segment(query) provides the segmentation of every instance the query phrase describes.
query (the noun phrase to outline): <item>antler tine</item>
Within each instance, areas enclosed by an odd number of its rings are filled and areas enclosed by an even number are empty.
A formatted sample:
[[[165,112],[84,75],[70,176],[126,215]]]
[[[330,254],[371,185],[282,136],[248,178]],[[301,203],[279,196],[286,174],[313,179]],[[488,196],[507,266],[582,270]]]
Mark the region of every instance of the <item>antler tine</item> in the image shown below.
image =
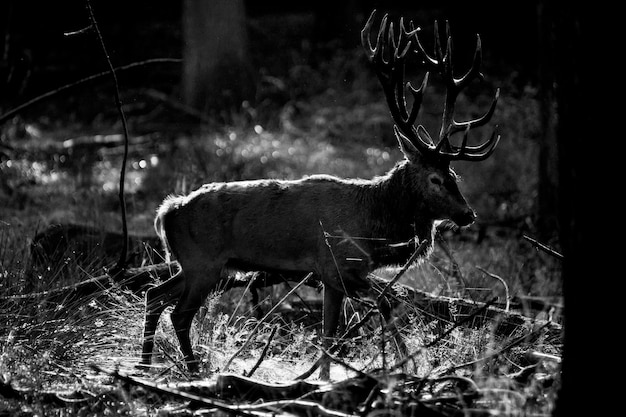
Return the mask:
[[[489,110],[481,117],[460,123],[454,120],[456,98],[461,90],[475,78],[482,78],[480,67],[482,60],[482,51],[481,40],[478,35],[471,68],[460,78],[454,78],[452,58],[452,40],[449,22],[445,22],[445,46],[440,35],[438,22],[435,22],[434,56],[426,52],[418,36],[419,28],[415,28],[412,21],[408,21],[409,30],[401,17],[395,31],[393,22],[389,22],[387,13],[382,18],[375,45],[371,44],[370,34],[376,12],[374,9],[361,32],[361,39],[369,60],[374,65],[385,94],[386,100],[395,124],[394,129],[397,134],[407,139],[424,154],[429,154],[447,160],[480,160],[489,156],[501,138],[494,132],[488,140],[477,146],[468,146],[469,131],[473,128],[481,126],[490,121],[494,113],[499,94],[498,89]],[[434,70],[441,76],[446,87],[446,94],[438,140],[436,144],[422,125],[415,126],[430,72]],[[405,64],[409,53],[414,53],[421,61],[427,71],[419,88],[415,88],[410,82],[405,83]],[[450,136],[465,130],[460,147],[450,144]],[[413,97],[412,107],[407,109],[406,90],[410,91]]]
[[[499,89],[496,90],[495,96],[488,111],[481,117],[463,122],[454,121],[454,111],[456,99],[461,90],[467,86],[474,78],[483,79],[480,69],[482,62],[482,48],[480,36],[478,35],[472,64],[469,70],[459,79],[454,78],[452,60],[452,42],[448,24],[446,31],[448,38],[448,43],[445,56],[440,66],[440,71],[446,84],[446,95],[438,144],[436,148],[439,153],[451,159],[476,160],[481,160],[489,156],[493,147],[499,142],[499,136],[492,135],[490,139],[477,146],[468,146],[467,142],[470,129],[484,125],[490,121],[494,113],[499,95]],[[453,146],[450,142],[450,138],[453,134],[466,130],[460,147]]]
[[[434,52],[438,63],[441,64],[443,61],[444,54],[443,53],[441,45],[439,31],[438,22],[439,21],[435,20],[434,25]]]
[[[374,50],[371,43],[370,36],[371,29],[376,11],[377,10],[373,10],[363,28],[361,31],[361,41],[362,45],[366,50],[368,58],[371,59],[374,53]]]
[[[374,18],[374,11],[368,20],[361,33],[363,45],[367,52],[370,60],[374,65],[385,94],[386,99],[395,124],[403,136],[407,138],[418,146],[422,140],[418,140],[417,130],[413,125],[417,117],[422,99],[422,93],[427,82],[426,78],[418,90],[411,86],[410,90],[414,98],[412,108],[408,111],[405,91],[410,84],[405,82],[405,64],[408,53],[412,48],[413,41],[412,37],[418,30],[410,23],[411,29],[407,30],[403,19],[399,23],[399,28],[397,36],[392,21],[388,25],[388,15],[383,16],[375,47],[371,48],[370,33]],[[388,53],[383,53],[383,49],[387,49]]]
[[[377,65],[381,65],[386,63],[384,56],[384,37],[387,27],[387,19],[388,17],[386,13],[382,19],[378,34],[376,40],[376,44],[374,52],[375,53],[374,58]]]
[[[471,127],[468,125],[465,129],[461,145],[459,148],[445,152],[440,152],[440,154],[451,160],[480,161],[488,158],[495,149],[500,139],[500,135],[497,135],[497,125],[494,129],[489,139],[479,146],[473,147],[468,147],[467,145],[469,134]]]
[[[459,89],[463,88],[470,82],[475,78],[480,78],[482,81],[483,75],[480,71],[480,67],[482,63],[482,54],[481,39],[479,35],[477,34],[476,48],[474,54],[471,67],[461,78],[455,81],[455,83]]]
[[[500,89],[498,88],[493,99],[490,107],[486,113],[482,116],[468,121],[462,122],[457,122],[453,120],[448,132],[448,137],[456,133],[464,130],[468,127],[473,128],[482,126],[489,122],[494,114],[498,99],[499,99]],[[481,151],[483,146],[484,145],[480,145],[475,147],[469,147],[468,150],[472,150]]]
[[[370,35],[376,12],[376,10],[373,10],[368,19],[361,32],[361,41],[363,46],[366,50],[368,59],[376,65],[386,64],[383,55],[384,36],[386,31],[388,15],[386,14],[383,16],[379,30],[376,38],[376,42],[374,46],[372,46]]]
[[[500,140],[501,136],[497,132],[497,125],[493,130],[490,137],[484,144],[480,146],[481,150],[479,152],[475,150],[471,152],[466,152],[470,147],[462,147],[458,152],[458,156],[450,158],[453,160],[480,161],[485,159],[490,156],[497,146]],[[468,136],[470,128],[465,129],[467,133],[463,136]],[[463,142],[466,143],[467,141],[466,137],[464,138]]]
[[[423,93],[427,85],[429,76],[429,72],[426,72],[422,81],[422,83],[418,89],[415,89],[409,81],[407,84],[407,86],[410,90],[414,98],[413,107],[408,119],[408,123],[412,125],[415,123],[423,98]]]

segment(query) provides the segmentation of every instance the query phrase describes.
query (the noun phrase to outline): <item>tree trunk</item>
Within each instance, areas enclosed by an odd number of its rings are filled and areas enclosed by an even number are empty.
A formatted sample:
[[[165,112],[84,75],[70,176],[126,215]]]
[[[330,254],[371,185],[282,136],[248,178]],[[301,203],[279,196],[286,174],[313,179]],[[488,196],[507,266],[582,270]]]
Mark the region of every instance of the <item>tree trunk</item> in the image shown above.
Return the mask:
[[[547,12],[543,2],[539,2],[537,12],[539,25],[538,54],[538,73],[540,82],[539,89],[541,125],[542,134],[540,141],[538,168],[538,195],[537,218],[536,223],[540,240],[549,244],[558,236],[558,157],[556,131],[556,109],[554,93],[554,63],[553,22]]]
[[[187,105],[203,111],[223,111],[228,112],[240,108],[241,102],[253,97],[254,91],[251,70],[248,60],[248,44],[244,4],[243,0],[185,0],[183,4],[184,57],[183,88],[184,100]]]
[[[606,139],[612,139],[604,130],[612,128],[606,102],[600,95],[602,89],[610,90],[613,76],[610,72],[613,63],[602,64],[601,60],[607,56],[597,53],[598,45],[612,38],[605,29],[611,26],[604,18],[612,13],[599,5],[589,6],[583,3],[564,3],[557,6],[545,2],[550,6],[555,25],[556,95],[558,110],[557,134],[559,157],[559,208],[560,238],[563,248],[564,340],[561,387],[554,416],[588,415],[611,415],[598,412],[598,405],[611,402],[588,398],[596,383],[604,380],[600,372],[615,372],[614,365],[620,358],[608,355],[607,349],[610,344],[589,336],[594,332],[587,314],[597,308],[606,308],[606,303],[590,298],[590,292],[602,285],[599,281],[616,275],[606,270],[611,266],[611,248],[599,239],[602,229],[609,229],[610,225],[601,224],[597,213],[611,208],[606,199],[615,189],[599,185],[613,177],[609,172],[612,162]],[[624,325],[615,323],[621,316],[621,312],[616,315],[607,313],[604,317],[613,317],[613,323],[602,327],[607,329],[609,338]],[[599,366],[594,358],[607,358],[606,366]]]

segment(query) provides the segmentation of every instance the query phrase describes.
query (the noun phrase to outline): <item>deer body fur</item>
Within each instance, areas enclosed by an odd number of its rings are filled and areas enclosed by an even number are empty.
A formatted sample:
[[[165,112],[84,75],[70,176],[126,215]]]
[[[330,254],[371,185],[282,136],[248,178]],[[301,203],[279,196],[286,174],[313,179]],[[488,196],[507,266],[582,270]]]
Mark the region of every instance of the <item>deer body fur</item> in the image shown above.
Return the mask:
[[[395,247],[390,245],[409,241],[416,236],[420,239],[430,239],[434,222],[443,216],[435,216],[423,190],[406,187],[408,164],[404,163],[399,165],[387,175],[370,180],[348,180],[330,176],[313,176],[294,181],[264,180],[208,184],[186,196],[168,197],[158,210],[155,227],[176,259],[194,264],[201,262],[211,266],[230,267],[241,269],[314,272],[319,275],[329,277],[325,283],[352,296],[352,289],[365,286],[365,274],[381,266],[403,263],[412,254],[409,245]],[[215,279],[204,278],[212,288]]]

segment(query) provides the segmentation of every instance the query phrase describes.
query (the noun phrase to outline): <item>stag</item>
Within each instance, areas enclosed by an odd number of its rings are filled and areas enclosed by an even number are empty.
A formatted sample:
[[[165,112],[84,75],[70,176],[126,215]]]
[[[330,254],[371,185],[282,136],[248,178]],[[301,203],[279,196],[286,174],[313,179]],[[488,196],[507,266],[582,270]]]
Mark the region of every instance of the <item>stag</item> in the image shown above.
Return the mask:
[[[411,21],[408,28],[400,19],[398,35],[385,14],[373,47],[370,34],[375,14],[374,10],[362,31],[362,43],[380,81],[395,125],[394,132],[404,158],[385,175],[368,180],[348,179],[325,175],[312,175],[299,180],[258,180],[207,184],[185,196],[168,196],[157,210],[155,229],[169,252],[180,263],[181,271],[165,282],[146,292],[146,315],[141,364],[146,365],[151,361],[154,334],[160,315],[167,305],[177,303],[170,317],[188,368],[192,372],[198,369],[189,335],[192,319],[207,297],[232,270],[311,274],[323,283],[323,323],[324,347],[337,330],[343,297],[360,297],[372,290],[366,277],[373,269],[403,264],[410,258],[418,244],[426,242],[431,249],[436,222],[449,220],[460,226],[470,225],[477,216],[457,187],[457,176],[450,167],[451,161],[482,161],[492,153],[500,140],[495,130],[481,145],[469,145],[468,138],[470,130],[488,123],[494,112],[498,96],[497,92],[489,110],[481,118],[460,122],[454,121],[454,108],[457,95],[472,80],[480,78],[481,44],[478,36],[472,67],[460,78],[454,78],[451,57],[451,43],[448,27],[446,47],[436,37],[434,55],[425,52]],[[434,141],[422,125],[415,125],[430,71],[438,73],[446,85],[446,95],[438,141]],[[409,57],[417,58],[427,71],[419,89],[405,82],[405,63]],[[329,364],[327,360],[320,369],[320,379],[329,379]],[[462,132],[461,145],[454,145],[449,138]],[[407,105],[406,91],[413,95],[412,106]],[[387,320],[391,313],[389,308],[380,308]]]

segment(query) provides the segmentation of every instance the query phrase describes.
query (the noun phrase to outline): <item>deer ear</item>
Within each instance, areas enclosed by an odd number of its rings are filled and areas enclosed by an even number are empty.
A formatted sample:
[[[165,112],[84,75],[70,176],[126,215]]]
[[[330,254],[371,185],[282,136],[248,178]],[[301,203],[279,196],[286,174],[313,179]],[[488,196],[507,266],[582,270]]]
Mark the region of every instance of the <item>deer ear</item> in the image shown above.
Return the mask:
[[[413,161],[417,159],[420,154],[418,150],[414,144],[394,126],[394,132],[398,141],[400,149],[404,155],[408,160]]]

